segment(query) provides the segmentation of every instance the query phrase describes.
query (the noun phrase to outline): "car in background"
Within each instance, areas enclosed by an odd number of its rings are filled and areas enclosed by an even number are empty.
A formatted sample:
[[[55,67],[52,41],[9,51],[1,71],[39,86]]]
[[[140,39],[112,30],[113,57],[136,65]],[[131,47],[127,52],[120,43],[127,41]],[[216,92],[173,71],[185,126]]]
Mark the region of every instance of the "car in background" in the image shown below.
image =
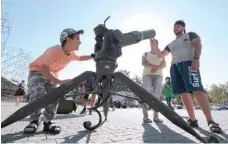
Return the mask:
[[[184,109],[184,106],[180,105],[173,105],[173,108],[176,109]]]
[[[194,107],[196,109],[200,109],[200,106],[197,104],[195,104]]]
[[[224,103],[224,107],[227,111],[228,109],[228,103],[226,103],[225,105]]]
[[[122,108],[126,109],[127,107],[126,103],[125,102],[115,101],[114,100],[113,105],[117,108]]]
[[[228,110],[228,106],[224,104],[225,105],[221,104],[215,104],[211,106],[211,109],[214,110]]]

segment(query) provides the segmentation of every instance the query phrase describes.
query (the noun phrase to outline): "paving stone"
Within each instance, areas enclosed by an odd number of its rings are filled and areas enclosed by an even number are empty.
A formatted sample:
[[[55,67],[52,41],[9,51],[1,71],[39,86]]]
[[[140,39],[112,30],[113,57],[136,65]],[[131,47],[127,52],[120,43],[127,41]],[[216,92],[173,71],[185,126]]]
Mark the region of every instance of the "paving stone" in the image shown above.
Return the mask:
[[[130,109],[118,109],[109,112],[108,121],[104,122],[99,128],[91,132],[84,129],[83,124],[84,121],[92,121],[94,125],[98,118],[96,114],[90,115],[78,115],[79,112],[66,115],[61,114],[56,116],[56,123],[62,128],[62,132],[57,135],[53,135],[42,132],[42,125],[38,130],[36,134],[32,135],[27,135],[23,134],[23,129],[28,123],[28,117],[24,119],[6,127],[2,129],[1,138],[2,143],[60,143],[200,143],[197,139],[188,133],[178,127],[165,118],[164,116],[160,115],[160,118],[164,120],[164,124],[149,123],[151,124],[143,124],[142,117],[143,117],[141,109],[128,108]],[[212,111],[213,116],[216,122],[220,124],[225,134],[213,134],[208,131],[209,130],[203,114],[200,110],[196,110],[195,113],[200,126],[200,128],[194,130],[203,137],[207,137],[211,135],[215,136],[221,143],[228,143],[228,117],[223,117],[228,115],[228,111]],[[1,117],[2,121],[19,108],[20,107],[16,107],[14,103],[9,103],[1,102],[2,113]],[[185,110],[174,110],[184,118],[187,119],[187,115]],[[153,112],[149,110],[149,117],[152,118],[153,116]],[[22,106],[26,104],[22,104]]]

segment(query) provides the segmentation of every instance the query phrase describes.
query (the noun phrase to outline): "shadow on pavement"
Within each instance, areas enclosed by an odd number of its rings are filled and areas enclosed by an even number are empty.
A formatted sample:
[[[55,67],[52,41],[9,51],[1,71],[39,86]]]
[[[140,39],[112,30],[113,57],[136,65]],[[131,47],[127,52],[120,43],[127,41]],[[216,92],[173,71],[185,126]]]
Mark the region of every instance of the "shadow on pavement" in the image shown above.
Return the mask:
[[[22,130],[21,132],[13,133],[9,134],[1,135],[1,143],[11,143],[15,141],[21,140],[32,136],[37,135],[45,134],[44,132],[40,131],[41,132],[37,132],[34,134],[24,134]],[[25,142],[28,140],[24,140]],[[22,141],[21,143],[23,143]]]
[[[90,141],[90,137],[92,133],[96,134],[96,130],[92,131],[86,130],[82,130],[84,131],[79,131],[77,135],[72,135],[65,137],[64,136],[64,141],[61,143],[75,143],[79,141],[85,137],[86,137],[86,142],[85,142],[84,141],[79,143],[92,143]],[[106,122],[104,121],[103,121],[98,128],[104,124]]]
[[[1,143],[13,143],[14,141],[18,141],[23,139],[23,142],[20,143],[27,142],[28,137],[36,136],[40,135],[44,135],[48,134],[42,131],[37,132],[34,134],[24,134],[22,130],[21,132],[13,133],[2,135],[1,136]],[[90,143],[89,140],[90,142],[90,137],[91,133],[95,133],[97,131],[82,130],[84,131],[79,131],[77,135],[74,135],[68,136],[64,138],[64,142],[62,143],[74,143],[78,141],[87,136],[86,143]],[[104,120],[98,128],[104,124],[105,122]]]
[[[64,119],[68,118],[66,119],[70,118],[74,118],[83,117],[87,115],[77,114],[72,115],[74,114],[69,115],[65,115],[61,114],[62,115],[56,115],[55,119]]]
[[[228,135],[224,133],[220,134],[217,134],[207,131],[200,127],[198,127],[197,130],[201,133],[208,137],[211,136],[215,136],[213,137],[217,138],[220,143],[228,143]]]
[[[73,118],[77,118],[86,116],[87,115],[79,114],[64,114],[66,115],[62,114],[61,115],[60,114],[56,115],[57,116],[53,119],[56,120],[66,119]],[[27,117],[21,120],[19,121],[30,121],[29,117]]]
[[[175,143],[179,142],[184,143],[196,143],[190,139],[189,138],[178,133],[172,130],[165,125],[163,124],[156,124],[160,130],[162,132],[160,132],[156,129],[150,124],[145,123],[145,125],[143,122],[142,126],[144,127],[143,140],[146,143]]]
[[[64,136],[64,141],[61,143],[76,143],[85,137],[86,137],[86,142],[83,141],[82,143],[90,143],[90,137],[91,133],[93,133],[96,131],[82,130],[84,131],[79,131],[76,135],[72,135],[65,137]]]

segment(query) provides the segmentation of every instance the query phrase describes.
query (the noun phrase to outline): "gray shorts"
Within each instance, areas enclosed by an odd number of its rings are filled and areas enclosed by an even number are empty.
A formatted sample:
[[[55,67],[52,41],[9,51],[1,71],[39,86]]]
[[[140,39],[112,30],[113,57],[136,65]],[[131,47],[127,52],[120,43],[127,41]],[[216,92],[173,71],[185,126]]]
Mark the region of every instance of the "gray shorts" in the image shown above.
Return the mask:
[[[40,96],[42,96],[46,94],[46,92],[52,89],[56,88],[57,85],[48,80],[38,71],[33,71],[29,73],[28,84],[28,92],[30,99],[30,101],[34,101],[36,99]],[[44,111],[43,114],[46,119],[47,120],[51,120],[53,119],[55,115],[57,110],[58,103],[57,101],[47,106]],[[36,111],[30,115],[30,117],[31,121],[35,120],[39,120],[40,119],[41,111],[42,110],[38,110]]]

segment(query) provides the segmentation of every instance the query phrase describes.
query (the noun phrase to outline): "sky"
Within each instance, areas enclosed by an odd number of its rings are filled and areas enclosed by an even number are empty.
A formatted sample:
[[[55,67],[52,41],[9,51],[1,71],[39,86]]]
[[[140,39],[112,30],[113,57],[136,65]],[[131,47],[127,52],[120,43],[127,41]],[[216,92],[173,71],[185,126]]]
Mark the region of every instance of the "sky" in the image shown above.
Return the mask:
[[[2,7],[3,11],[9,13],[9,18],[13,23],[7,45],[11,47],[20,48],[31,51],[32,57],[36,58],[42,54],[47,48],[60,43],[59,39],[61,31],[66,28],[82,29],[86,32],[81,37],[82,43],[78,52],[79,55],[87,55],[93,53],[95,44],[93,28],[98,24],[102,24],[106,17],[111,16],[106,25],[108,28],[121,30],[123,32],[129,32],[135,30],[144,30],[153,29],[157,32],[156,37],[159,41],[159,47],[162,51],[168,43],[175,39],[173,31],[173,25],[175,21],[180,19],[185,21],[187,32],[192,31],[196,32],[201,38],[202,42],[202,53],[200,61],[200,66],[202,81],[204,86],[216,83],[225,83],[228,79],[228,74],[227,57],[228,49],[226,45],[228,29],[227,30],[228,17],[227,0],[210,1],[206,0],[193,0],[189,1],[185,0],[123,0],[125,1],[117,0],[64,0],[5,0]],[[132,78],[135,75],[142,76],[143,68],[141,64],[141,58],[143,53],[150,50],[149,39],[136,44],[122,48],[123,55],[118,60],[118,70],[123,69],[130,70]],[[75,61],[68,65],[64,70],[60,72],[60,79],[72,78],[85,71],[95,71],[95,64],[93,60],[83,62]],[[167,66],[164,70],[164,77],[169,76],[169,72],[171,56],[166,57]]]

